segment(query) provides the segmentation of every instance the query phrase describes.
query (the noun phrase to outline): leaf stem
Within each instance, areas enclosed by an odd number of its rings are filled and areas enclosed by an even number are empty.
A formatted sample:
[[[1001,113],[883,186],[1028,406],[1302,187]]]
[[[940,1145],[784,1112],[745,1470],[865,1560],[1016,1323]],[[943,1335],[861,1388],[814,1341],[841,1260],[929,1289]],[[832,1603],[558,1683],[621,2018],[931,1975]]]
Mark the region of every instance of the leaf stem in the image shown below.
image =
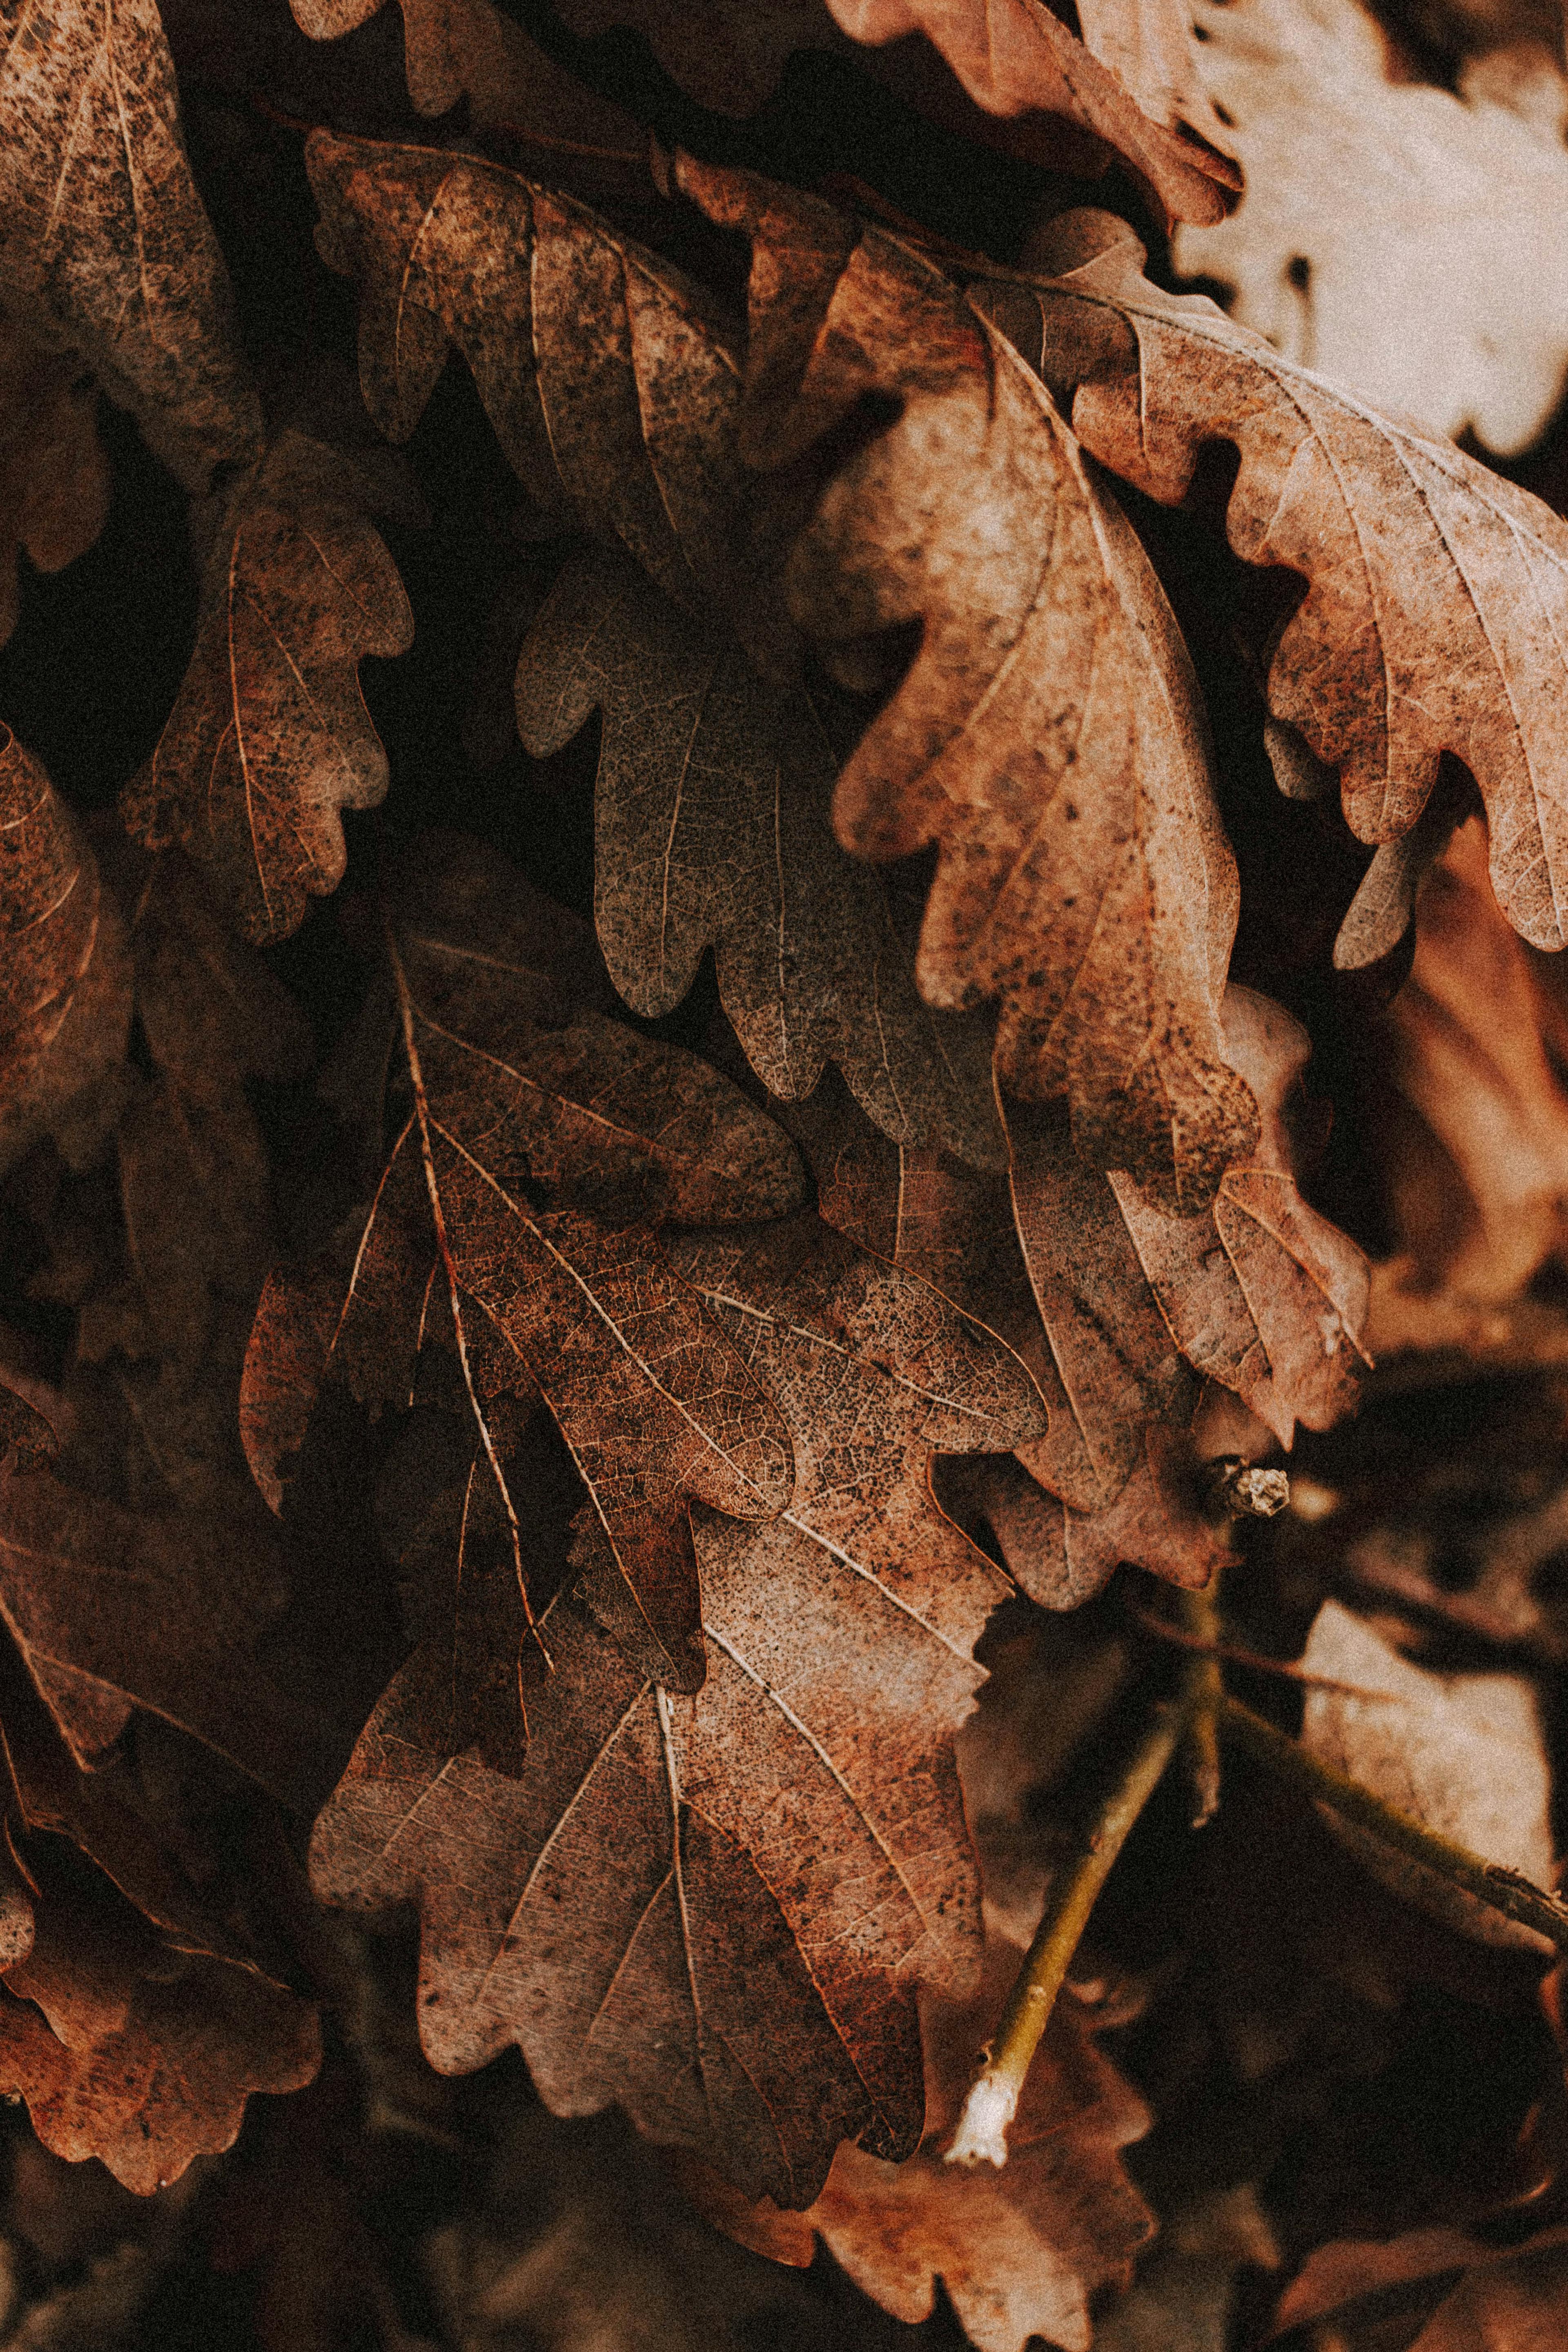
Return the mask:
[[[1223,1633],[1217,1602],[1218,1570],[1205,1588],[1182,1591],[1177,1601],[1183,1631],[1200,1650],[1190,1670],[1191,1707],[1185,1726],[1184,1744],[1195,1803],[1191,1826],[1195,1830],[1207,1825],[1218,1810],[1221,1784],[1219,1708],[1225,1693],[1218,1649]]]
[[[1139,1815],[1172,1759],[1190,1717],[1194,1687],[1190,1678],[1184,1701],[1161,1706],[1121,1774],[1103,1794],[1080,1850],[1057,1874],[1047,1894],[1044,1913],[1015,1983],[985,2064],[970,2087],[945,2161],[971,2166],[985,2160],[1000,2168],[1007,2161],[1006,2131],[1015,2116],[1030,2065],[1096,1900]]]
[[[1365,1788],[1318,1759],[1298,1742],[1227,1694],[1222,1697],[1217,1716],[1222,1732],[1267,1768],[1305,1793],[1482,1903],[1568,1950],[1568,1904],[1504,1865],[1489,1863],[1392,1807]]]

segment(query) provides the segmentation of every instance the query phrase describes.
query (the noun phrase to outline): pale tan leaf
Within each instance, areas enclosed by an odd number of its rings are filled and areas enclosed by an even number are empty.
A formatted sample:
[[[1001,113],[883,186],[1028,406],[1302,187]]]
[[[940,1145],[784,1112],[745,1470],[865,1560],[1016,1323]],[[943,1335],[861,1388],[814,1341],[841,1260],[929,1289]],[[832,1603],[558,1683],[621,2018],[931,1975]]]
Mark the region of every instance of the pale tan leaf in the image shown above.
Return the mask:
[[[1547,129],[1472,88],[1462,94],[1392,74],[1385,36],[1374,13],[1350,0],[1198,0],[1200,74],[1231,121],[1230,143],[1247,171],[1247,193],[1231,220],[1181,230],[1173,247],[1176,269],[1236,289],[1235,317],[1266,335],[1289,361],[1318,372],[1382,410],[1456,437],[1468,426],[1490,450],[1511,455],[1534,440],[1555,407],[1568,352],[1568,266],[1558,227],[1568,195],[1568,160],[1561,131],[1568,85],[1555,69],[1559,122]]]
[[[1550,1816],[1551,1776],[1536,1696],[1523,1678],[1506,1675],[1438,1675],[1404,1660],[1377,1633],[1333,1601],[1320,1608],[1301,1663],[1305,1671],[1367,1695],[1321,1686],[1308,1690],[1301,1737],[1309,1751],[1370,1789],[1392,1806],[1481,1856],[1549,1888],[1556,1869]],[[1336,1817],[1331,1825],[1386,1884],[1463,1931],[1488,1943],[1549,1951],[1549,1940],[1456,1889],[1452,1885]]]

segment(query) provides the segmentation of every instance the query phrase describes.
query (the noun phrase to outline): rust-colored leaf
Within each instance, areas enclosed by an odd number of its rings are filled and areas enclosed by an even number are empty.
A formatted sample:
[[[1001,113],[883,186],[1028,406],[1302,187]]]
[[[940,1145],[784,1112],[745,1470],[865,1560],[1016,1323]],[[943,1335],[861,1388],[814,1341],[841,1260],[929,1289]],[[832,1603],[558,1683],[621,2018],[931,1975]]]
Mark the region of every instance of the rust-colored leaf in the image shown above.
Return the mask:
[[[1532,945],[1555,950],[1568,934],[1568,794],[1558,721],[1568,640],[1568,528],[1542,503],[1450,446],[1386,416],[1291,362],[1203,297],[1166,295],[1142,275],[1142,248],[1121,222],[1078,213],[1051,226],[1059,276],[987,290],[984,305],[1065,398],[1084,447],[1142,490],[1170,504],[1185,496],[1205,443],[1230,442],[1240,457],[1226,515],[1230,545],[1247,562],[1287,566],[1307,577],[1308,593],[1280,635],[1268,669],[1268,709],[1340,774],[1345,816],[1360,839],[1386,844],[1407,831],[1421,813],[1447,752],[1469,767],[1488,809],[1492,885],[1506,916]]]
[[[928,2121],[921,2152],[895,2166],[855,2146],[841,2147],[818,2200],[804,2213],[780,2210],[767,2200],[751,2206],[718,2176],[694,2165],[683,2168],[686,2183],[709,2218],[741,2242],[782,2262],[807,2265],[819,2237],[862,2289],[901,2322],[918,2323],[931,2315],[940,2278],[968,2338],[982,2352],[1022,2352],[1038,2337],[1068,2352],[1089,2352],[1090,2294],[1110,2283],[1126,2283],[1132,2258],[1153,2232],[1154,2218],[1124,2171],[1119,2150],[1150,2128],[1149,2111],[1093,2042],[1093,2015],[1070,1992],[1060,1999],[1032,2070],[1003,2169],[958,2169],[941,2159],[981,2047],[995,2023],[1020,1957],[1016,1947],[998,1941],[988,1951],[985,1980],[973,1998],[958,2002],[926,1994],[921,2002]]]
[[[74,2160],[99,2156],[125,2185],[145,2193],[180,2176],[195,2155],[231,2145],[251,2091],[296,2089],[313,2076],[321,2059],[320,2026],[313,2008],[258,1966],[245,1936],[216,1922],[138,1814],[104,1781],[78,1770],[28,1684],[18,1652],[7,1637],[0,1653],[0,2086],[25,2098],[43,2143]]]
[[[205,866],[247,936],[259,941],[287,935],[303,919],[308,895],[332,891],[345,868],[342,810],[373,807],[386,792],[387,762],[359,692],[358,663],[365,655],[396,656],[412,643],[413,620],[395,567],[368,517],[376,501],[374,487],[352,460],[290,427],[234,489],[213,524],[193,658],[178,700],[150,761],[126,789],[121,804],[130,831],[150,848],[177,842]]]
[[[1028,1098],[1067,1097],[1084,1156],[1159,1184],[1177,1207],[1197,1206],[1253,1139],[1255,1106],[1224,1055],[1218,1012],[1238,903],[1236,871],[1215,804],[1205,723],[1182,638],[1142,550],[1031,368],[940,270],[877,229],[854,236],[825,205],[687,163],[683,184],[713,215],[752,235],[750,455],[770,466],[843,417],[867,393],[899,400],[900,417],[836,477],[788,564],[792,612],[832,658],[845,648],[858,684],[867,642],[918,621],[921,645],[904,680],[843,768],[834,802],[835,824],[847,848],[874,860],[939,847],[916,967],[929,1001],[957,1008],[1000,996],[999,1069],[1005,1083]]]
[[[71,355],[47,349],[16,321],[0,314],[0,645],[9,638],[18,615],[18,557],[24,551],[39,572],[58,572],[95,543],[107,517],[110,473],[96,431],[97,388]]]
[[[586,2113],[617,2098],[653,2137],[701,2149],[750,2192],[809,2204],[840,2137],[907,2153],[921,2130],[913,1984],[962,1982],[975,1955],[977,1900],[950,1738],[980,1676],[969,1653],[1004,1580],[931,1506],[925,1481],[931,1446],[994,1444],[1037,1424],[1037,1402],[1016,1360],[922,1283],[858,1252],[808,1216],[771,1227],[675,1239],[677,1260],[779,1397],[800,1461],[795,1502],[774,1526],[748,1531],[708,1510],[696,1519],[709,1675],[689,1699],[653,1685],[614,1637],[626,1605],[597,1545],[577,1585],[542,1616],[555,1674],[530,1700],[530,1748],[518,1779],[427,1748],[405,1676],[387,1692],[313,1838],[313,1880],[323,1897],[373,1906],[419,1892],[424,1919],[420,2029],[427,2053],[446,2072],[473,2068],[515,2040],[557,2112]]]
[[[489,1428],[488,1399],[539,1389],[583,1474],[634,1612],[665,1679],[689,1687],[702,1675],[687,1503],[698,1498],[743,1517],[771,1517],[788,1501],[792,1475],[788,1438],[773,1405],[658,1250],[651,1219],[696,1222],[782,1212],[797,1200],[802,1174],[787,1138],[706,1064],[587,1010],[566,1015],[548,967],[552,936],[573,927],[554,909],[528,941],[529,893],[501,864],[456,844],[405,897],[386,929],[399,1074],[389,1159],[342,1280],[269,1285],[252,1340],[240,1406],[247,1453],[264,1492],[278,1499],[285,1464],[302,1440],[320,1384],[330,1377],[366,1403],[411,1402],[416,1356],[427,1339],[455,1347],[479,1433],[510,1527],[519,1522]],[[581,932],[576,942],[580,996],[593,993]],[[519,1589],[527,1586],[527,1562],[514,1553]]]
[[[20,0],[6,0],[0,29],[0,301],[42,338],[80,352],[110,397],[134,409],[149,438],[193,488],[203,487],[215,463],[250,460],[261,443],[259,404],[236,336],[226,268],[193,182],[183,142],[174,71],[155,0],[99,0],[99,5],[53,8],[44,18]]]
[[[104,1730],[121,1728],[134,1702],[197,1734],[286,1800],[308,1808],[331,1773],[332,1729],[311,1706],[279,1686],[257,1661],[258,1643],[287,1600],[285,1569],[276,1534],[266,1516],[242,1491],[234,1513],[137,1513],[70,1488],[45,1473],[0,1475],[0,1610],[65,1738],[84,1763],[98,1760]]]
[[[121,1907],[104,1902],[105,1918],[67,1900],[45,1910],[28,1957],[3,1970],[5,1991],[0,1997],[0,2084],[26,2100],[35,2130],[47,2147],[70,2160],[99,2157],[125,2186],[146,2195],[181,2176],[195,2157],[231,2147],[251,2093],[296,2091],[314,2077],[321,2054],[316,2011],[294,1994],[247,1970],[208,1958],[182,1957],[151,1936],[137,1937]]]

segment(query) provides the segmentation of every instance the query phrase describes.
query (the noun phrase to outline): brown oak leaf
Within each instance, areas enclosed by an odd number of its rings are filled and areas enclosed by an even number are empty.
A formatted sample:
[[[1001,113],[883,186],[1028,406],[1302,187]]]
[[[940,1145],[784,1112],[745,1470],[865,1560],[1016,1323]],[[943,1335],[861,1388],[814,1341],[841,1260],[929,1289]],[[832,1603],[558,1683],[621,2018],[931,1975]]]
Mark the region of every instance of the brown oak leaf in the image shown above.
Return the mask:
[[[1189,26],[1177,0],[1087,0],[1078,11],[1083,39],[1039,0],[773,0],[765,9],[723,0],[562,0],[561,13],[574,31],[591,37],[620,25],[643,32],[666,70],[705,106],[733,115],[750,114],[771,94],[792,52],[847,47],[843,36],[879,51],[895,43],[892,57],[874,56],[870,68],[922,113],[984,138],[991,117],[1020,125],[1005,145],[1040,164],[1095,171],[1120,160],[1143,181],[1166,220],[1218,221],[1242,181],[1224,149],[1227,137],[1194,66]]]
[[[828,1090],[786,1114],[813,1161],[822,1214],[856,1238],[913,1268],[1001,1334],[1027,1365],[1047,1406],[1047,1433],[1016,1449],[1019,1459],[943,1465],[941,1490],[962,1517],[987,1520],[1021,1589],[1048,1607],[1077,1606],[1125,1559],[1179,1583],[1203,1584],[1226,1549],[1202,1504],[1190,1433],[1203,1374],[1235,1393],[1287,1447],[1298,1423],[1326,1429],[1355,1404],[1370,1281],[1363,1254],[1300,1198],[1284,1114],[1310,1048],[1300,1025],[1271,1001],[1233,984],[1224,1001],[1226,1047],[1254,1087],[1263,1115],[1258,1148],[1226,1171],[1212,1207],[1184,1218],[1168,1215],[1123,1174],[1100,1175],[1079,1161],[1057,1112],[1006,1104],[1014,1161],[1008,1184],[931,1154],[899,1153]]]
[[[802,1171],[786,1137],[707,1064],[565,1000],[549,971],[552,950],[576,932],[580,997],[594,993],[584,929],[530,892],[500,861],[458,844],[421,859],[386,930],[391,1016],[400,1041],[391,1152],[346,1269],[273,1279],[260,1303],[240,1402],[247,1452],[264,1493],[278,1505],[285,1465],[302,1442],[322,1382],[336,1382],[366,1404],[411,1402],[417,1356],[427,1337],[453,1347],[508,1524],[518,1523],[489,1422],[491,1398],[542,1393],[583,1474],[633,1610],[666,1679],[687,1687],[702,1674],[688,1503],[698,1498],[743,1517],[772,1517],[789,1499],[792,1474],[788,1437],[771,1402],[660,1252],[652,1220],[693,1222],[783,1213],[798,1200]],[[528,1574],[519,1544],[514,1559],[520,1591]]]
[[[1424,809],[1446,752],[1466,762],[1488,808],[1492,886],[1508,919],[1536,947],[1561,948],[1568,872],[1568,793],[1557,721],[1568,636],[1568,528],[1545,505],[1455,449],[1389,417],[1290,362],[1204,297],[1166,295],[1142,275],[1142,248],[1122,222],[1079,212],[1051,224],[1047,250],[1060,274],[989,289],[978,299],[1065,401],[1084,447],[1142,491],[1169,504],[1187,495],[1205,444],[1230,443],[1240,461],[1225,515],[1231,548],[1247,562],[1291,567],[1310,584],[1275,646],[1268,675],[1268,709],[1340,775],[1344,814],[1360,839],[1384,844],[1407,832]]]
[[[1393,2340],[1416,2352],[1548,2352],[1568,2326],[1568,2231],[1558,2225],[1500,2251],[1457,2229],[1429,2226],[1386,2242],[1335,2241],[1315,2249],[1278,2305],[1271,2340],[1284,2352],[1306,2352],[1309,2346],[1329,2341],[1349,2352],[1372,2352]]]
[[[142,1924],[102,1882],[74,1887],[68,1879],[40,1900],[37,1935],[26,1957],[0,1970],[0,2083],[26,2100],[34,2127],[46,2147],[72,2161],[98,2156],[125,2186],[145,2195],[178,2178],[195,2156],[232,2146],[251,2093],[295,2091],[312,2079],[320,2063],[321,2040],[316,2011],[298,1996],[252,1971],[215,1958],[180,1953]]]
[[[516,677],[519,729],[526,750],[542,757],[571,740],[598,706],[603,725],[595,796],[595,914],[599,937],[615,985],[636,1013],[657,1018],[687,996],[705,949],[714,946],[720,996],[749,1062],[773,1096],[791,1100],[810,1094],[831,1057],[869,1114],[895,1141],[940,1139],[966,1161],[995,1164],[1005,1151],[991,1095],[987,1046],[963,1024],[923,1006],[880,885],[837,846],[827,818],[837,763],[820,713],[806,690],[760,677],[737,642],[689,620],[626,563],[596,554],[569,561],[524,642]]]
[[[174,75],[155,0],[100,0],[96,6],[57,8],[42,20],[21,0],[8,0],[0,14],[0,302],[40,338],[81,352],[109,395],[134,410],[152,444],[192,488],[202,488],[216,462],[249,461],[261,446],[258,400],[235,333],[231,291],[222,255],[196,192],[183,143]]]
[[[1021,1957],[1016,1948],[999,1940],[990,1946],[980,1991],[962,2003],[923,1994],[921,2018],[926,2084],[926,2129],[920,2152],[900,2166],[888,2163],[859,2147],[841,2146],[818,2200],[804,2213],[781,2210],[767,2200],[752,2206],[706,2167],[685,2163],[682,2177],[701,2210],[742,2243],[796,2266],[810,2263],[818,2237],[864,2291],[901,2322],[917,2323],[931,2315],[940,2278],[967,2337],[982,2352],[1022,2352],[1037,2338],[1068,2352],[1089,2352],[1089,2295],[1110,2283],[1125,2284],[1133,2257],[1153,2232],[1155,2219],[1126,2174],[1119,2151],[1151,2127],[1148,2108],[1095,2044],[1093,2013],[1069,1991],[1059,1998],[1028,2078],[1004,2168],[958,2169],[941,2159],[982,2045],[995,2022]]]
[[[18,1159],[74,1098],[121,1059],[131,1015],[130,976],[121,924],[110,900],[101,889],[97,859],[43,768],[0,721],[0,932],[5,950],[0,966],[0,1166]]]
[[[1568,1052],[1568,1023],[1557,963],[1525,945],[1507,925],[1488,882],[1486,828],[1478,817],[1460,826],[1422,885],[1411,974],[1379,1019],[1363,1103],[1387,1196],[1394,1253],[1374,1276],[1373,1329],[1375,1346],[1391,1352],[1404,1346],[1487,1345],[1488,1323],[1568,1247],[1568,1097],[1563,1074]]]
[[[876,228],[859,236],[825,205],[685,162],[681,182],[711,215],[752,236],[750,455],[769,467],[840,419],[868,393],[898,399],[902,413],[833,479],[786,570],[792,612],[832,659],[847,648],[858,683],[865,643],[917,621],[923,630],[909,673],[842,769],[833,807],[838,837],[857,855],[879,861],[939,848],[916,969],[930,1002],[957,1008],[1001,997],[998,1066],[1005,1084],[1032,1099],[1066,1096],[1085,1157],[1160,1184],[1177,1206],[1197,1206],[1253,1139],[1255,1106],[1223,1054],[1218,1009],[1238,906],[1236,869],[1215,802],[1205,721],[1180,633],[1142,548],[1031,368],[939,269]]]
[[[423,1916],[421,2032],[426,2053],[444,2072],[475,2068],[515,2039],[555,2111],[583,2114],[618,2099],[653,2138],[702,2149],[749,2192],[809,2204],[841,2137],[862,2137],[889,2156],[911,2149],[921,2129],[913,1983],[962,1981],[974,1959],[978,1901],[950,1738],[981,1676],[969,1654],[1005,1580],[935,1510],[925,1482],[931,1445],[993,1444],[1037,1423],[1037,1400],[1016,1359],[930,1288],[804,1217],[770,1227],[678,1237],[677,1259],[779,1396],[801,1463],[795,1502],[774,1526],[749,1530],[708,1510],[696,1516],[709,1675],[690,1698],[658,1687],[613,1636],[626,1603],[597,1548],[578,1582],[542,1616],[556,1673],[531,1700],[527,1762],[514,1780],[422,1745],[418,1695],[401,1675],[384,1698],[312,1839],[312,1882],[325,1899],[374,1906],[419,1892]]]
[[[62,1735],[81,1763],[93,1764],[138,1704],[196,1734],[282,1798],[306,1811],[331,1779],[333,1728],[310,1704],[280,1686],[257,1658],[258,1644],[287,1599],[286,1570],[276,1529],[242,1488],[228,1510],[134,1512],[68,1486],[51,1475],[14,1471],[0,1475],[0,1611]]]
[[[321,2034],[314,2008],[258,1965],[244,1934],[217,1925],[141,1818],[102,1776],[79,1771],[29,1685],[19,1651],[6,1639],[0,1654],[0,1806],[5,1815],[0,1857],[0,2086],[25,2098],[44,2145],[74,2160],[99,2156],[125,2185],[146,2194],[179,2176],[195,2155],[231,2145],[252,2090],[293,2090],[311,2079],[321,2060]]]
[[[108,515],[110,472],[96,430],[97,388],[71,355],[47,348],[16,321],[0,313],[0,645],[10,637],[18,614],[18,557],[23,551],[42,573],[58,572],[94,544]]]
[[[597,794],[596,913],[612,976],[638,1013],[668,1012],[689,985],[704,946],[718,944],[721,985],[754,1066],[775,1094],[807,1090],[832,1053],[881,1123],[994,1163],[1001,1151],[988,1088],[952,1031],[922,1010],[877,886],[855,874],[826,835],[826,797],[832,756],[805,691],[773,678],[792,642],[774,588],[737,532],[744,475],[737,452],[742,385],[730,332],[701,289],[573,203],[475,158],[334,139],[321,133],[309,148],[325,257],[359,280],[361,376],[370,410],[391,437],[406,437],[425,406],[451,342],[468,361],[508,459],[531,493],[638,564],[676,611],[608,563],[570,565],[525,646],[517,676],[519,725],[527,747],[542,755],[571,738],[601,702],[607,712]]]
[[[1307,1694],[1301,1737],[1308,1751],[1444,1837],[1540,1885],[1552,1886],[1557,1874],[1550,1814],[1551,1772],[1536,1693],[1523,1677],[1504,1673],[1439,1675],[1404,1658],[1381,1634],[1335,1601],[1319,1609],[1301,1658],[1303,1669],[1324,1683]],[[1482,1942],[1550,1954],[1549,1939],[1503,1916],[1353,1825],[1333,1819],[1331,1826],[1392,1890]]]
[[[399,575],[368,515],[377,502],[375,485],[352,459],[289,427],[208,519],[211,533],[191,667],[154,753],[122,795],[124,819],[134,837],[153,849],[176,841],[205,867],[247,937],[260,941],[287,935],[303,920],[308,896],[335,889],[346,865],[341,811],[373,807],[386,793],[387,760],[360,696],[357,664],[365,655],[397,656],[412,644],[413,620]]]

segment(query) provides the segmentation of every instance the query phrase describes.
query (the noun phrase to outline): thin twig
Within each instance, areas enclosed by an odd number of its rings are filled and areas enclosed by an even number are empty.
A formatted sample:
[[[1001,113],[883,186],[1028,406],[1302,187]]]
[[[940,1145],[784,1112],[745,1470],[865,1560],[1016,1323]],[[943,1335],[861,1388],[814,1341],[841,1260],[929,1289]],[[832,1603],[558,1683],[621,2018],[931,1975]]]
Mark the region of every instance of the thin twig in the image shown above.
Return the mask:
[[[1218,1710],[1221,1730],[1255,1759],[1318,1801],[1501,1915],[1546,1937],[1560,1948],[1568,1949],[1568,1904],[1508,1867],[1489,1862],[1410,1818],[1317,1758],[1263,1717],[1226,1694]]]
[[[1135,1822],[1170,1762],[1186,1723],[1191,1692],[1184,1703],[1161,1706],[1120,1778],[1105,1791],[1080,1851],[1055,1876],[1040,1922],[1015,1983],[984,2066],[970,2087],[946,2160],[972,2166],[984,2160],[1000,2167],[1007,2161],[1006,2131],[1016,2111],[1028,2070],[1097,1898]]]
[[[1195,1830],[1205,1826],[1219,1809],[1221,1778],[1218,1708],[1224,1694],[1220,1661],[1221,1623],[1217,1604],[1218,1570],[1205,1588],[1180,1592],[1178,1604],[1182,1620],[1183,1645],[1196,1653],[1190,1675],[1191,1706],[1183,1741],[1195,1803],[1191,1826]]]
[[[1409,1695],[1373,1690],[1364,1685],[1311,1673],[1296,1664],[1179,1628],[1140,1606],[1131,1605],[1130,1613],[1141,1629],[1187,1652],[1288,1680],[1300,1686],[1331,1691],[1356,1698],[1387,1704],[1409,1705]]]

